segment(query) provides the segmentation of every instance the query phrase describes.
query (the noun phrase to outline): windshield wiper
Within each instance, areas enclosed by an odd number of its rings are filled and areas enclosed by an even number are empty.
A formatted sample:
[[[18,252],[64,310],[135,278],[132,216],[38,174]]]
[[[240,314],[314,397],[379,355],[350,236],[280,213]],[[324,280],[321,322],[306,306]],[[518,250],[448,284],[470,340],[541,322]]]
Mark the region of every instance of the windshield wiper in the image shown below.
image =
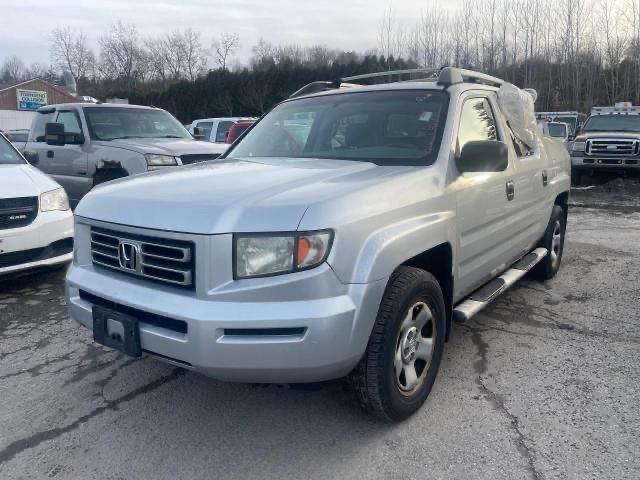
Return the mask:
[[[152,137],[155,138],[169,138],[184,139],[185,137],[174,135],[163,135],[165,136]]]

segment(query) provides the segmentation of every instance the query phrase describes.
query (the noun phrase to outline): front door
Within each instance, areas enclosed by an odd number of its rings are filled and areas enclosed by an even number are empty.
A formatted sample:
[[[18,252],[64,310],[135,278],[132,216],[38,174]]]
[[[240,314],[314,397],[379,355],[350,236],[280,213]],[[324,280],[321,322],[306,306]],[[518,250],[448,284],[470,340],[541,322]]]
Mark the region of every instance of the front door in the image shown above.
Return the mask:
[[[37,151],[38,162],[37,166],[44,172],[50,175],[65,188],[72,206],[76,205],[79,201],[92,187],[92,181],[88,174],[88,156],[85,145],[78,145],[68,144],[63,146],[49,145],[44,142],[37,142],[33,148]],[[72,110],[60,110],[55,113],[54,119],[48,121],[64,124],[66,133],[83,133],[78,113]]]
[[[513,180],[514,166],[511,158],[508,167],[502,172],[467,172],[459,175],[451,186],[456,193],[457,213],[458,264],[456,275],[456,297],[463,297],[507,268],[511,259],[506,245],[513,234],[512,227],[512,218],[515,212],[514,206],[515,188]],[[497,123],[489,93],[467,95],[463,100],[459,120],[459,124],[455,147],[455,155],[458,156],[467,142],[488,140],[504,141],[504,132]]]

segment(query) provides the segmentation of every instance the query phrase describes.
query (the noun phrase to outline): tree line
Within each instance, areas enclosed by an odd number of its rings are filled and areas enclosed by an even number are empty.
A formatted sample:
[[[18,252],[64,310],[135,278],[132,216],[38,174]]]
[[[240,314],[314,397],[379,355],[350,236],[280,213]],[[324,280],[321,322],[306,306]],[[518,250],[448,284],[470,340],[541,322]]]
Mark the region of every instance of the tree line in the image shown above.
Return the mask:
[[[252,56],[242,64],[236,57],[241,42],[236,33],[224,33],[206,42],[200,33],[189,28],[154,37],[142,37],[135,25],[116,21],[98,40],[98,50],[91,49],[83,32],[64,27],[54,28],[49,36],[51,67],[35,64],[27,66],[17,57],[9,57],[0,68],[0,79],[9,82],[28,77],[45,77],[60,69],[68,71],[76,79],[80,93],[102,99],[111,96],[128,97],[131,102],[158,106],[168,109],[184,122],[200,117],[238,115],[259,115],[303,85],[317,79],[332,80],[348,75],[401,68],[457,66],[483,71],[539,92],[538,110],[576,109],[587,113],[593,105],[609,105],[626,99],[640,105],[640,0],[463,0],[456,9],[443,6],[438,0],[422,0],[422,8],[412,20],[401,20],[391,5],[382,13],[377,29],[377,38],[370,51],[357,52],[323,46],[275,45],[261,38],[252,48]]]

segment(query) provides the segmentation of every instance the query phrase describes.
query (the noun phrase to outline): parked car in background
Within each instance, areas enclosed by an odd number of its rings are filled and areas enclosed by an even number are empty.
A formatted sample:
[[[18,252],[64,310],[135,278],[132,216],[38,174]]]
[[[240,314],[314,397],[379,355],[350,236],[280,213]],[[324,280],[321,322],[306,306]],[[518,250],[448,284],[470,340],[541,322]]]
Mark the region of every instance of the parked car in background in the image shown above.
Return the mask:
[[[577,176],[584,174],[588,175],[601,170],[621,171],[628,170],[640,171],[640,106],[634,106],[629,102],[621,102],[612,107],[594,107],[589,117],[573,143],[571,149],[572,169]]]
[[[20,130],[13,130],[5,131],[4,134],[19,151],[23,151],[28,139],[29,130],[24,129]]]
[[[453,319],[464,323],[530,270],[542,279],[552,278],[561,267],[571,163],[561,143],[541,136],[536,128],[532,96],[516,87],[483,74],[448,67],[441,70],[404,72],[424,74],[426,79],[373,86],[344,86],[331,81],[314,83],[274,108],[237,142],[222,160],[167,174],[163,172],[102,186],[83,198],[76,212],[76,256],[67,276],[66,290],[70,316],[92,331],[95,341],[138,358],[144,354],[224,380],[255,382],[314,382],[348,376],[358,399],[365,409],[385,419],[402,420],[421,407],[433,386]],[[348,82],[388,74],[384,72],[344,80]]]
[[[55,181],[28,164],[19,152],[4,136],[0,133],[0,279],[8,274],[46,267],[62,265],[71,262],[73,246],[73,220],[66,193]]]
[[[199,119],[195,120],[190,124],[189,131],[196,139],[219,144],[226,149],[227,143],[227,136],[232,127],[239,122],[250,121],[255,122],[256,118],[242,117],[225,117],[223,118],[215,118]]]
[[[234,124],[229,131],[226,139],[226,143],[231,144],[236,140],[255,123],[256,120],[241,120]]]
[[[557,112],[536,112],[536,119],[551,122],[555,122],[566,123],[569,127],[569,139],[571,140],[575,137],[576,133],[582,126],[586,118],[585,114],[575,111],[561,111]]]
[[[179,166],[216,159],[227,149],[214,144],[195,141],[189,133],[170,113],[158,108],[131,105],[111,104],[74,103],[48,106],[39,109],[32,125],[24,151],[24,155],[30,163],[51,176],[66,189],[73,207],[93,186],[112,180],[153,170]]]

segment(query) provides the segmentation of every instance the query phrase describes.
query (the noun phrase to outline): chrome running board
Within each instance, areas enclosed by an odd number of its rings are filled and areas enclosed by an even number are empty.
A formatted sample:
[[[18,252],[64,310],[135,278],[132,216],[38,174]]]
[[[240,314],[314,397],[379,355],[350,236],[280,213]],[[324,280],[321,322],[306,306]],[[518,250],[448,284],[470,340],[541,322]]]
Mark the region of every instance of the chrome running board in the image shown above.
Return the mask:
[[[488,282],[470,295],[464,300],[454,307],[453,312],[453,320],[458,323],[462,323],[466,322],[519,280],[537,264],[548,254],[548,250],[544,248],[537,248],[517,262],[508,270],[501,275]]]

